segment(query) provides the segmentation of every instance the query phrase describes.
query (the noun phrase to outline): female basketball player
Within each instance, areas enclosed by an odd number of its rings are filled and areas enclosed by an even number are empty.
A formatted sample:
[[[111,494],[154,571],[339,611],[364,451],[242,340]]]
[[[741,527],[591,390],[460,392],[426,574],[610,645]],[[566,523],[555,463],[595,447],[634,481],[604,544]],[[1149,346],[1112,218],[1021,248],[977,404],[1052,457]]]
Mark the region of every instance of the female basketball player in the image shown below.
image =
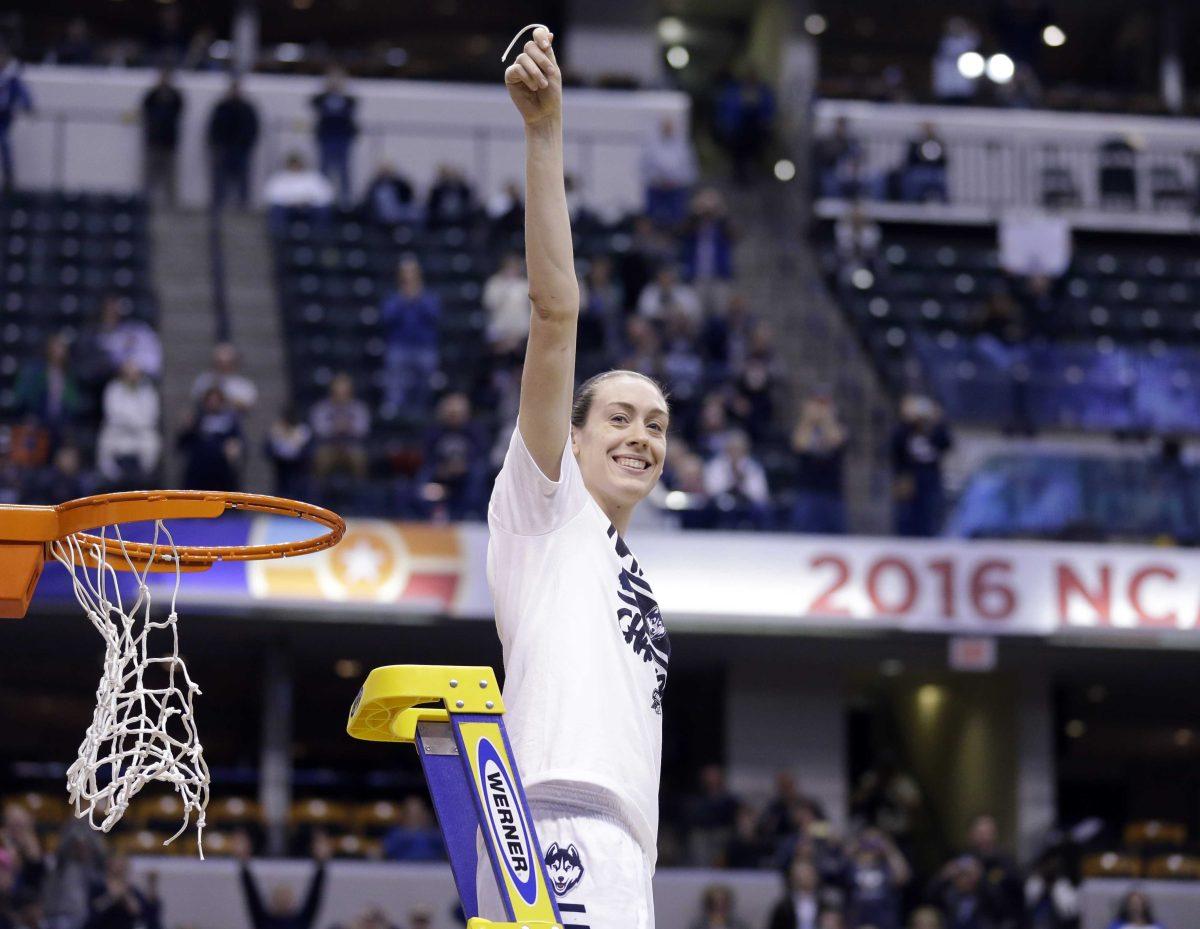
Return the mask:
[[[508,729],[564,922],[594,929],[650,929],[653,925],[651,880],[656,854],[662,706],[670,647],[656,601],[640,565],[622,539],[634,509],[660,479],[666,452],[669,410],[663,393],[653,381],[632,371],[611,371],[586,381],[572,399],[579,301],[564,183],[560,76],[548,31],[539,27],[504,77],[507,88],[524,121],[526,141],[526,252],[532,311],[517,423],[490,501],[488,573],[504,655]],[[479,872],[481,916],[505,918],[486,860]]]

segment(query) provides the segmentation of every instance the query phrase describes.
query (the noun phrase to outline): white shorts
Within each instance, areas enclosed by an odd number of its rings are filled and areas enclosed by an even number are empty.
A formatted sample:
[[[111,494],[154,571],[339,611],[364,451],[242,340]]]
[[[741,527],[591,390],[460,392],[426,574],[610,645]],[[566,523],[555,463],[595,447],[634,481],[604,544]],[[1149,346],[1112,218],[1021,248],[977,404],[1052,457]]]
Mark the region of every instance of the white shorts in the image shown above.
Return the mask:
[[[591,813],[581,814],[576,809],[530,798],[529,803],[539,842],[546,859],[547,872],[565,929],[654,929],[651,862],[623,823],[614,816]],[[482,851],[477,876],[477,890],[481,917],[497,921],[507,920],[489,860]]]

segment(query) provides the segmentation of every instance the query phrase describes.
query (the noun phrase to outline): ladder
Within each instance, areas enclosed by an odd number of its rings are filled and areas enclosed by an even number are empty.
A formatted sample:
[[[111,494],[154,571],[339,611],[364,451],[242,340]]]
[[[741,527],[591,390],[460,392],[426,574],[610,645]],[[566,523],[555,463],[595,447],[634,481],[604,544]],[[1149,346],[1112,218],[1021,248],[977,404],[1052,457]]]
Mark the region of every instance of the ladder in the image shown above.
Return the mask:
[[[503,722],[504,705],[493,670],[489,667],[400,665],[375,668],[368,676],[351,708],[347,731],[355,739],[414,744],[422,764],[469,929],[561,929],[562,925],[546,874],[543,856]],[[477,835],[481,835],[510,923],[494,922],[480,918],[476,891]]]

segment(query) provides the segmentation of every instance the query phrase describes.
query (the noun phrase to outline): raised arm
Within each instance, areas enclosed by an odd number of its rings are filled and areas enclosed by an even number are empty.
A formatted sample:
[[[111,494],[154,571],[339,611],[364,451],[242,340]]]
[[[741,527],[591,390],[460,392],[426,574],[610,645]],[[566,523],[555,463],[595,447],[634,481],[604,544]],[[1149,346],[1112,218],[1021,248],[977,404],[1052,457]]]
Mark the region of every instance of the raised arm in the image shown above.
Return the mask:
[[[572,239],[564,185],[561,76],[552,47],[553,35],[540,26],[514,63],[505,72],[505,84],[524,121],[526,138],[526,258],[532,307],[531,324],[522,379],[518,421],[521,435],[539,469],[550,479],[558,481],[561,458],[569,434],[579,308],[579,288],[575,273]]]

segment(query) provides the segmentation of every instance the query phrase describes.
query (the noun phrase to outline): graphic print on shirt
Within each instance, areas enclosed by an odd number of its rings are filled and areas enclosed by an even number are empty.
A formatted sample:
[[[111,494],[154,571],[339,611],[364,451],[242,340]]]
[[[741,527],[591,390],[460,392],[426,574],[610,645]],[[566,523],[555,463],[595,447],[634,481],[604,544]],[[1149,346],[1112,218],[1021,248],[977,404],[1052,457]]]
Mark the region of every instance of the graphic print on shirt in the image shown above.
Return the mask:
[[[548,849],[545,856],[546,870],[556,895],[561,897],[570,892],[581,880],[585,870],[579,852],[572,843],[564,850],[555,842]]]
[[[618,597],[625,605],[618,610],[617,620],[625,641],[643,661],[654,664],[656,683],[651,695],[651,708],[661,716],[671,648],[670,642],[658,604],[640,566],[613,525],[609,525],[608,536],[613,539],[616,552],[622,561],[622,568],[618,578],[619,584]]]

